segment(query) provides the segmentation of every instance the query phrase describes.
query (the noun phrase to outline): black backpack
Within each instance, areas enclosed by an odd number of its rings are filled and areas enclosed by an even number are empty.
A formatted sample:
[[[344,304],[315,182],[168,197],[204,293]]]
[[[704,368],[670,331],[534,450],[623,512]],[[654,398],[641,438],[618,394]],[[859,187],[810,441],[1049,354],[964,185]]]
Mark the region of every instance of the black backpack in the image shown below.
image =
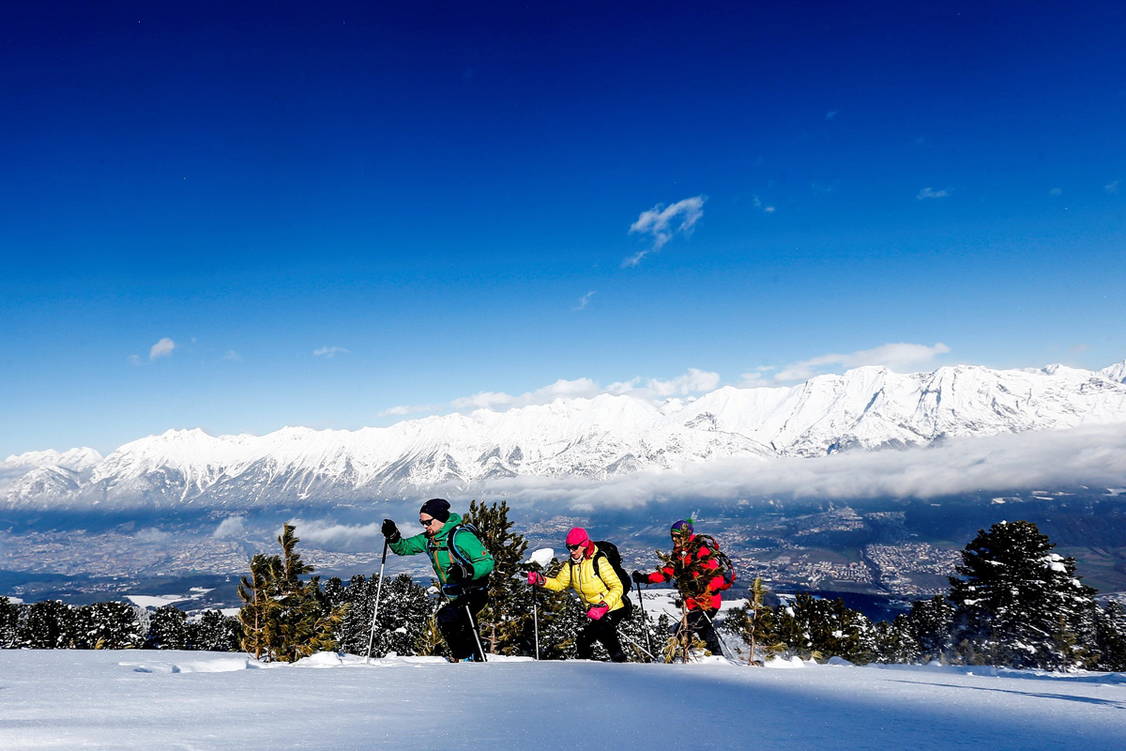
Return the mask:
[[[594,541],[598,551],[593,560],[595,574],[601,578],[599,571],[599,557],[605,557],[618,577],[623,587],[623,600],[631,588],[632,580],[623,568],[620,553],[616,545],[608,541]]]

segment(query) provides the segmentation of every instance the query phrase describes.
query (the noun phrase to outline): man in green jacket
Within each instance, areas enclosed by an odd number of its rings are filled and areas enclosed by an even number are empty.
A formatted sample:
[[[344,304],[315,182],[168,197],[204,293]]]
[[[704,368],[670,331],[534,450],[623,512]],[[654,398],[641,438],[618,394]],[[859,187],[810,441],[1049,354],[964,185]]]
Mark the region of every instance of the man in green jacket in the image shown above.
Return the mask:
[[[403,539],[393,520],[385,519],[381,529],[391,550],[398,555],[427,553],[447,602],[436,613],[437,622],[449,649],[452,661],[483,660],[473,628],[476,617],[487,601],[488,576],[494,566],[493,558],[472,529],[462,525],[461,516],[450,512],[450,504],[446,499],[434,498],[423,504],[419,512],[419,522],[423,527],[423,533]]]

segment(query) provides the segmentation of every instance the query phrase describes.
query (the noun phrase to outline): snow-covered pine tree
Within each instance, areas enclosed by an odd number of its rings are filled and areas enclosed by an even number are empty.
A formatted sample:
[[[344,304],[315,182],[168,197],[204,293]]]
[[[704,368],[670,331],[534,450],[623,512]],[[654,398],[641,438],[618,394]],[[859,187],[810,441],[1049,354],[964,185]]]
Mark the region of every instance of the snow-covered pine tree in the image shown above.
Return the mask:
[[[74,609],[58,600],[44,600],[27,605],[22,609],[17,638],[20,648],[45,649],[65,648],[73,646],[72,639],[74,620]]]
[[[882,621],[874,624],[876,631],[877,656],[876,661],[881,663],[902,664],[917,662],[919,653],[919,646],[911,633],[906,614],[901,614],[891,621]]]
[[[816,598],[806,592],[795,595],[792,605],[778,607],[775,612],[779,642],[786,645],[787,652],[805,659],[826,659],[833,656],[838,656],[855,663],[864,664],[874,659],[877,653],[876,630],[863,614],[846,607],[841,599],[828,600]]]
[[[237,618],[225,616],[218,610],[206,610],[196,618],[188,622],[189,640],[192,649],[210,651],[232,652],[240,650],[241,632],[240,623]]]
[[[913,602],[910,610],[905,617],[905,624],[917,647],[917,652],[911,660],[926,663],[936,660],[946,661],[951,649],[951,635],[955,609],[950,599],[943,595],[937,595],[929,599]]]
[[[959,578],[951,578],[951,599],[956,607],[953,632],[954,647],[962,660],[968,663],[1057,670],[1069,670],[1082,666],[1087,658],[1086,647],[1094,636],[1094,591],[1075,576],[1075,560],[1053,552],[1054,544],[1029,521],[995,523],[988,531],[981,530],[962,552],[963,563],[956,568]]]
[[[1126,671],[1126,609],[1119,602],[1109,602],[1104,605],[1097,605],[1094,616],[1094,636],[1088,668],[1093,670],[1122,672]]]
[[[477,619],[479,630],[486,649],[490,653],[508,655],[530,655],[534,653],[532,615],[533,595],[523,578],[525,569],[522,564],[527,548],[527,541],[523,536],[512,531],[513,522],[508,519],[509,508],[506,501],[486,505],[473,499],[463,521],[475,526],[485,547],[493,556],[494,568],[489,580],[488,601]]]
[[[372,657],[382,657],[392,652],[398,655],[415,655],[436,607],[423,589],[415,584],[407,574],[401,574],[384,582],[380,596],[380,605],[372,648]],[[336,629],[337,649],[350,654],[366,655],[368,643],[371,636],[372,620],[379,578],[377,573],[369,579],[356,575],[343,591],[344,598],[342,604],[348,608]]]
[[[19,605],[11,602],[7,596],[0,596],[0,649],[16,648],[18,644],[18,625],[20,613]]]
[[[137,608],[123,602],[100,602],[78,607],[75,614],[75,647],[86,649],[128,649],[142,646],[144,639],[144,632]]]
[[[147,632],[144,641],[144,649],[174,649],[181,650],[193,648],[190,642],[190,630],[187,624],[187,616],[183,611],[173,605],[169,604],[156,609],[150,616]]]

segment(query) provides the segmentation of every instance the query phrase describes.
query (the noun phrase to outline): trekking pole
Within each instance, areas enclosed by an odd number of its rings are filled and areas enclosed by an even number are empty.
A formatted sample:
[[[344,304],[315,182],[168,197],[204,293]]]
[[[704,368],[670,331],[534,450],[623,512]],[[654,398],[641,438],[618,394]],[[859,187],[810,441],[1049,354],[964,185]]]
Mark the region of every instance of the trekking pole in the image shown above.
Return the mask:
[[[539,632],[538,631],[538,590],[533,586],[533,611],[534,633],[535,657],[537,661],[540,659]]]
[[[482,643],[478,632],[476,624],[468,604],[465,604],[465,611],[468,617],[470,625],[474,635],[479,654],[481,655],[482,662],[487,662],[487,657],[483,649]]]
[[[642,619],[646,637],[646,642],[649,649],[650,657],[655,660],[652,656],[652,648],[650,632],[647,615],[644,606],[644,599],[640,585],[637,589],[638,598],[642,614]]]
[[[623,638],[632,646],[648,657],[651,662],[656,662],[656,659],[651,652],[647,650],[626,634],[620,634],[621,638]]]
[[[728,659],[741,662],[735,658],[730,657],[730,648],[726,641],[707,612],[701,609],[700,611],[704,616],[708,622],[716,636],[721,647],[722,656]]]
[[[376,626],[376,621],[379,609],[380,597],[383,580],[384,569],[387,557],[388,547],[388,542],[386,536],[384,539],[379,577],[370,633],[365,662],[365,664],[370,664]]]

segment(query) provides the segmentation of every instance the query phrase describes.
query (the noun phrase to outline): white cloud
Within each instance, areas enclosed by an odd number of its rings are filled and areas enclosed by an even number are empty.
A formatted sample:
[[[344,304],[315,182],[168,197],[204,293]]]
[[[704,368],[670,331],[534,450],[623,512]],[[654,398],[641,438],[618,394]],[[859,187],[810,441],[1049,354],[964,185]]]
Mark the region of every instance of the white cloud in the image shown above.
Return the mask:
[[[1119,192],[1120,180],[1115,180],[1103,186],[1105,191],[1109,194],[1116,194]]]
[[[134,536],[135,541],[142,543],[160,543],[165,542],[171,538],[172,534],[166,531],[151,527],[138,530]]]
[[[468,396],[454,399],[450,405],[457,409],[492,409],[498,407],[510,405],[516,398],[508,394],[501,392],[481,392]]]
[[[343,354],[350,353],[350,350],[346,348],[338,346],[323,346],[312,351],[314,357],[332,358],[339,354]]]
[[[953,192],[949,189],[939,189],[937,190],[929,186],[923,188],[917,193],[916,198],[917,200],[936,199],[948,197]]]
[[[143,364],[144,360],[140,356],[136,354],[130,354],[128,357],[128,361],[131,365],[135,366],[139,366]]]
[[[1045,431],[951,440],[931,447],[867,452],[848,452],[815,459],[795,458],[765,461],[731,459],[688,465],[679,470],[646,472],[606,479],[516,477],[488,482],[488,491],[518,501],[588,509],[639,506],[654,502],[730,501],[744,498],[782,496],[801,498],[854,499],[897,497],[929,498],[966,492],[1027,490],[1082,484],[1098,487],[1121,487],[1126,481],[1126,434],[1121,425],[1088,426],[1066,431]]]
[[[1049,190],[1049,195],[1056,197],[1063,195],[1063,188],[1055,187]]]
[[[767,214],[775,213],[777,207],[765,204],[758,195],[753,195],[752,202],[755,208]]]
[[[232,361],[237,362],[242,361],[242,357],[237,351],[233,350],[228,350],[224,355],[222,359],[225,361]]]
[[[245,534],[246,530],[245,522],[245,518],[240,516],[232,516],[224,519],[217,527],[212,534],[212,538],[223,539],[238,538]]]
[[[643,211],[629,229],[629,234],[639,234],[651,236],[652,242],[650,248],[641,251],[623,260],[622,267],[636,267],[647,255],[658,251],[677,234],[690,234],[695,225],[703,215],[702,207],[707,196],[699,195],[684,199],[666,207],[662,204],[658,204],[649,210]]]
[[[870,349],[844,354],[826,354],[787,365],[774,375],[774,380],[779,382],[804,381],[835,366],[846,369],[871,365],[883,366],[897,372],[908,372],[932,364],[935,358],[950,351],[948,346],[940,342],[930,346],[908,343],[889,343]]]
[[[149,360],[154,360],[163,357],[170,356],[177,346],[171,338],[165,337],[159,340],[150,347],[149,354]]]
[[[580,298],[577,305],[572,310],[579,311],[584,310],[589,304],[592,298],[597,292],[596,290],[589,291]]]
[[[294,518],[289,521],[295,528],[295,533],[303,542],[333,549],[374,551],[380,533],[380,523],[374,522],[364,525],[347,525],[328,521]]]
[[[757,366],[754,370],[741,375],[739,386],[744,388],[749,387],[760,387],[765,385],[769,372],[776,369],[774,366]]]

